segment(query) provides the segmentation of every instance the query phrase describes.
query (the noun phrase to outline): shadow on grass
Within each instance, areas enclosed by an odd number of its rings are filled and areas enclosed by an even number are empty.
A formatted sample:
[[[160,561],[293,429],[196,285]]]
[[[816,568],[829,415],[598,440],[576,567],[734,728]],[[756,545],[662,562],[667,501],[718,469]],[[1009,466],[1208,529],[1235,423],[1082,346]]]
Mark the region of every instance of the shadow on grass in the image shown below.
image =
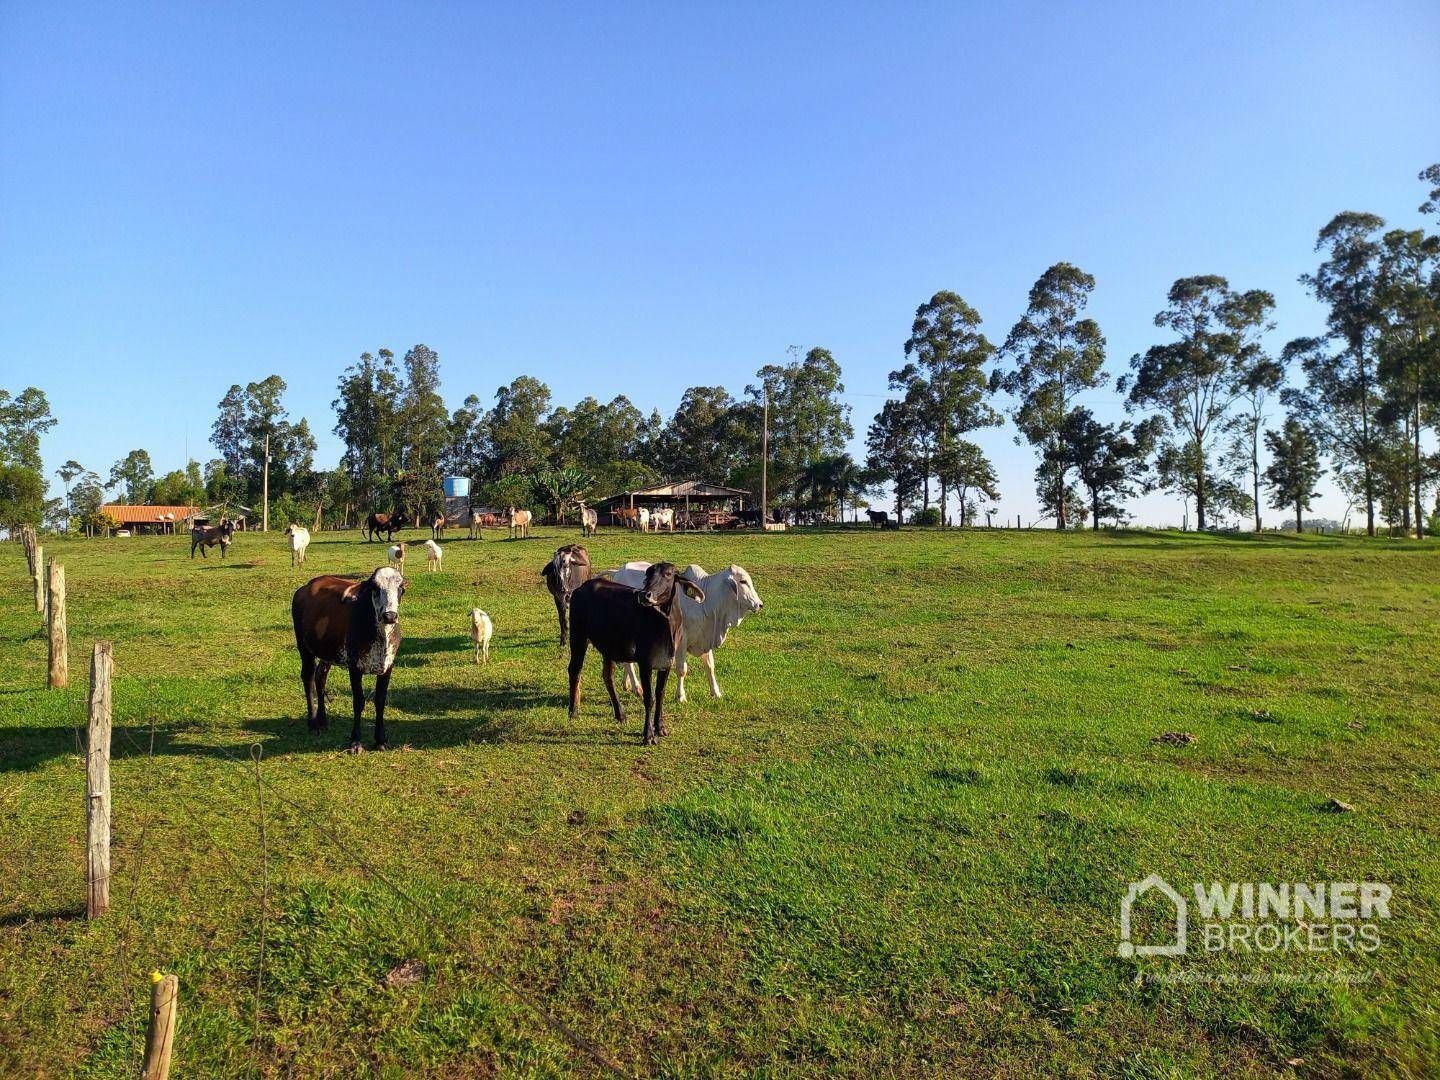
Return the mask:
[[[60,908],[38,911],[18,911],[0,915],[0,929],[24,926],[31,923],[48,923],[76,921],[84,918],[85,914],[84,906],[69,908]]]
[[[517,734],[520,723],[534,710],[567,706],[558,680],[555,690],[541,691],[529,686],[508,685],[474,688],[450,687],[392,687],[386,715],[387,737],[392,746],[410,745],[422,750],[479,744],[572,742],[597,743],[594,731],[530,730]],[[329,726],[316,736],[309,733],[297,687],[294,714],[242,719],[236,725],[212,732],[194,724],[180,728],[115,725],[112,738],[112,759],[118,761],[151,756],[158,758],[207,757],[248,761],[249,745],[258,742],[267,756],[333,752],[348,745],[352,717],[347,678],[341,672],[338,686],[334,672],[327,692]],[[61,756],[79,757],[83,735],[72,726],[45,726],[8,729],[0,735],[0,773],[29,771]],[[367,744],[373,737],[373,683],[366,681],[367,702],[362,717],[362,737]],[[203,741],[209,735],[225,742]]]

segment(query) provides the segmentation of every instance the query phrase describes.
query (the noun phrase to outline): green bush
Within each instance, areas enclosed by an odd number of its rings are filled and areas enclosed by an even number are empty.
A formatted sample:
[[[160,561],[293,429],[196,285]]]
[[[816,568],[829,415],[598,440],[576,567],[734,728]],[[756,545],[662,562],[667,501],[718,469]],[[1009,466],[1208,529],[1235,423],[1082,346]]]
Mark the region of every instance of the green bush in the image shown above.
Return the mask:
[[[938,526],[941,522],[940,510],[934,506],[914,512],[911,516],[910,523],[917,526]]]

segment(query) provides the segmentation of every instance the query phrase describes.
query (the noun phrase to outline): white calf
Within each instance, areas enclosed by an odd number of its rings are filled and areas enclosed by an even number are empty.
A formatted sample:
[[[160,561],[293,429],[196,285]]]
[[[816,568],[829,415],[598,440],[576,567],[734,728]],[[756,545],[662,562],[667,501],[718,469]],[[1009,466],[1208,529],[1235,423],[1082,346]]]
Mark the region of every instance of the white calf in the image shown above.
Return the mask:
[[[426,554],[427,571],[434,572],[440,569],[443,556],[443,549],[432,539],[425,541],[423,546]]]
[[[674,529],[674,508],[669,508],[651,511],[651,524],[655,532],[663,528],[673,533]]]
[[[404,565],[406,550],[406,543],[403,542],[390,546],[388,550],[388,554],[389,562],[397,566],[403,574]]]
[[[484,660],[488,663],[488,655],[489,645],[493,632],[493,623],[487,613],[477,608],[470,611],[471,629],[471,636],[475,649],[475,663],[480,664],[483,653]]]
[[[304,565],[307,549],[311,538],[308,530],[300,526],[292,524],[286,528],[291,551],[291,562],[292,568]]]
[[[748,615],[761,610],[764,606],[747,571],[735,564],[710,576],[697,564],[691,564],[680,575],[699,585],[705,596],[704,602],[698,602],[682,591],[680,595],[686,653],[699,657],[706,666],[712,697],[721,698],[722,694],[715,673],[713,652],[724,642],[729,631]],[[648,562],[634,561],[608,574],[616,582],[635,588],[643,586]],[[683,659],[678,669],[677,700],[686,701],[684,682],[688,667]],[[626,665],[626,686],[639,693],[633,665]]]

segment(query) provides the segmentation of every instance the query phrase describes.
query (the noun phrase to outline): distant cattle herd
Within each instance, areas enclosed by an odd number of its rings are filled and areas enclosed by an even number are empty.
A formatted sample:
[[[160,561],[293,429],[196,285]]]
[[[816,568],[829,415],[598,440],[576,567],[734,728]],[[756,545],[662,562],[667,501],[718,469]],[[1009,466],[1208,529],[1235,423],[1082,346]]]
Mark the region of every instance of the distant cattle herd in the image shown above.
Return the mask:
[[[721,697],[713,655],[736,624],[764,607],[749,574],[737,564],[711,575],[699,566],[633,561],[595,575],[587,548],[575,543],[560,546],[539,573],[555,605],[560,645],[569,645],[568,696],[570,716],[577,716],[581,701],[580,678],[589,648],[601,654],[603,678],[617,723],[626,716],[614,680],[616,664],[625,664],[626,689],[641,695],[644,708],[643,742],[651,745],[666,734],[663,697],[672,670],[676,673],[676,701],[684,702],[688,655],[704,663],[713,697]],[[349,746],[352,752],[362,748],[361,722],[365,701],[363,677],[374,676],[374,748],[386,749],[385,709],[392,672],[401,647],[400,604],[409,583],[404,574],[408,542],[389,543],[416,524],[403,513],[376,513],[368,514],[361,529],[367,543],[385,537],[388,561],[363,579],[328,574],[313,578],[293,593],[291,610],[309,730],[316,734],[327,726],[325,691],[330,667],[341,664],[350,676],[353,722]],[[476,539],[483,527],[506,527],[512,539],[530,537],[531,511],[511,507],[503,514],[472,514],[469,534]],[[673,508],[615,510],[614,519],[630,529],[673,532],[676,520]],[[197,524],[191,529],[191,557],[218,545],[223,559],[234,539],[234,523],[223,519],[219,525]],[[488,662],[495,625],[486,612],[476,607],[469,612],[469,636],[477,663]],[[430,521],[431,537],[418,544],[431,573],[442,569],[445,518]],[[293,568],[304,567],[311,538],[309,530],[293,524],[286,529]],[[579,524],[583,538],[596,535],[599,515],[581,502]]]

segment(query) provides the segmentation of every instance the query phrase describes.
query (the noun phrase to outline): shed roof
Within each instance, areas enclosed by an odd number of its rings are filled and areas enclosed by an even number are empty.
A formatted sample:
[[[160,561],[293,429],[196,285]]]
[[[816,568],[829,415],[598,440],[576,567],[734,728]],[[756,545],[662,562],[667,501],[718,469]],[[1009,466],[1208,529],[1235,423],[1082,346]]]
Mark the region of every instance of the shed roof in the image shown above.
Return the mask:
[[[663,483],[616,494],[604,501],[610,501],[630,496],[665,498],[730,498],[750,495],[750,491],[691,479],[680,481],[669,481]]]
[[[139,505],[105,504],[98,509],[121,524],[155,524],[163,520],[184,521],[197,514],[199,510],[194,506],[172,505]]]

